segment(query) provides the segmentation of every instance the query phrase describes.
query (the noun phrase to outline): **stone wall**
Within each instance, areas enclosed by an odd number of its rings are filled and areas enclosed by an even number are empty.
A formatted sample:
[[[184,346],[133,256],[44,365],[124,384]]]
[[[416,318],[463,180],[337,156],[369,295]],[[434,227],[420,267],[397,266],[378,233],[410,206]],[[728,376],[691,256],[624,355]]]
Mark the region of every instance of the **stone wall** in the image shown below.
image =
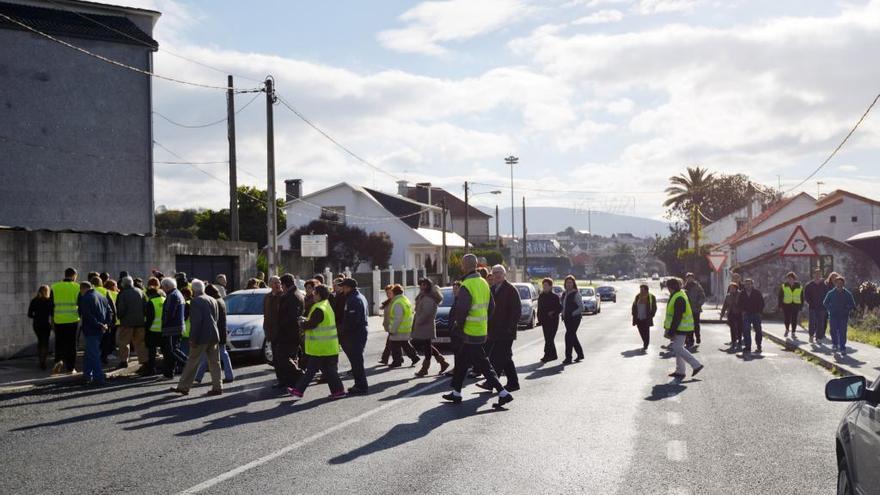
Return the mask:
[[[71,267],[77,269],[82,280],[89,271],[108,272],[114,280],[122,269],[145,280],[154,268],[168,275],[175,273],[176,255],[215,256],[234,256],[234,273],[228,274],[235,286],[242,287],[247,278],[255,273],[257,246],[253,243],[148,237],[107,234],[12,230],[0,230],[0,359],[31,352],[35,344],[31,323],[26,314],[28,304],[39,286],[62,279],[64,268]]]

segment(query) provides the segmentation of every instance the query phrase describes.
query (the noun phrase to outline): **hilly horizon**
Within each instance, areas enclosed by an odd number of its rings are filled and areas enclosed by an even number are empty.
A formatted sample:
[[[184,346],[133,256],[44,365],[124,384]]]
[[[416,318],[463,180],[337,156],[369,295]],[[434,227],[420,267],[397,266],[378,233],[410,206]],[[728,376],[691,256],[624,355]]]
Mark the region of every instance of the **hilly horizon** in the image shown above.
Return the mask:
[[[589,230],[594,234],[608,237],[614,234],[629,233],[637,237],[653,237],[658,234],[663,236],[668,234],[668,223],[663,221],[640,217],[602,212],[590,212],[569,208],[537,206],[527,208],[527,216],[528,232],[533,233],[553,233],[563,231],[569,226],[577,230]],[[510,207],[499,209],[501,235],[510,235]],[[514,214],[515,226],[518,235],[522,234],[522,208],[515,208]],[[491,218],[489,229],[493,236],[495,232],[495,220]],[[480,210],[494,216],[494,208],[487,208],[481,207]]]

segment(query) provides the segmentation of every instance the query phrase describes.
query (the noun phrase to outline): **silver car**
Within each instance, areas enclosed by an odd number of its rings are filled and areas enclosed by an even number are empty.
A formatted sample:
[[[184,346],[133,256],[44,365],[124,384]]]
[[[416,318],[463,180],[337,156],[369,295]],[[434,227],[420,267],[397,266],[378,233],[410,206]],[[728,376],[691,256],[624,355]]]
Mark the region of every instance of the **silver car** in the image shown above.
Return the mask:
[[[224,298],[227,308],[227,326],[229,351],[231,355],[245,355],[260,356],[268,362],[272,363],[272,356],[271,347],[265,336],[263,325],[263,304],[266,295],[271,292],[269,288],[263,289],[252,289],[235,291]]]
[[[597,314],[601,312],[601,299],[593,287],[581,287],[579,290],[582,300],[585,314]]]
[[[870,386],[863,376],[850,376],[831,380],[826,385],[826,400],[852,403],[844,415],[838,427],[835,438],[838,475],[837,480],[837,495],[861,495],[880,494],[880,436],[880,376]]]
[[[529,329],[536,327],[536,318],[538,293],[533,283],[514,283],[513,285],[517,290],[520,296],[521,302],[521,313],[519,321],[519,325]]]

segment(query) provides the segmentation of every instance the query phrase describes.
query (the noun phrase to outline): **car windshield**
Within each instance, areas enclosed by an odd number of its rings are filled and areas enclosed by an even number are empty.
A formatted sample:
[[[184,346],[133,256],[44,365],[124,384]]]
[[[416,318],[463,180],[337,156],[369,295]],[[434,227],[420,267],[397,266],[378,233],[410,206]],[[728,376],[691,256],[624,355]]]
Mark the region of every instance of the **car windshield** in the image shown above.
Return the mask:
[[[519,293],[521,299],[525,300],[526,299],[531,299],[532,297],[531,292],[528,287],[524,286],[517,286],[517,289]]]
[[[225,298],[227,309],[227,314],[234,315],[238,314],[247,315],[259,315],[263,314],[263,301],[265,297],[265,293],[254,293],[252,294],[231,294]]]
[[[598,288],[597,287],[596,291],[601,294],[614,292],[615,288],[608,286],[603,286]]]
[[[580,291],[581,296],[586,297],[593,297],[594,295],[594,290],[591,288],[581,288]]]
[[[450,288],[441,288],[441,291],[443,299],[439,305],[441,307],[451,307],[454,300],[453,290]]]

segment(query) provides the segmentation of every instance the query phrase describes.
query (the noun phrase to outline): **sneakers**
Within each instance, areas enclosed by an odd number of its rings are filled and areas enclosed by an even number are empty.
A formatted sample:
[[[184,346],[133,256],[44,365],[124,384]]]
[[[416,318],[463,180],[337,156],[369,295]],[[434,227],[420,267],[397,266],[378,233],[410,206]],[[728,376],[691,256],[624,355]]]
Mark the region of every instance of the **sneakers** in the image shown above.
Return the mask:
[[[344,389],[339,391],[333,392],[328,396],[328,398],[333,400],[340,399],[346,397],[346,393]]]
[[[784,337],[787,338],[789,334],[789,330],[787,328],[784,333]]]
[[[397,368],[402,366],[402,362],[393,362],[388,365],[389,368]]]
[[[513,401],[514,397],[510,394],[503,396],[499,396],[498,401],[491,406],[496,409],[501,409],[507,404]]]
[[[459,395],[455,395],[455,394],[451,392],[446,394],[442,395],[442,398],[447,401],[457,404],[462,402],[462,397]]]
[[[303,396],[303,392],[302,392],[297,389],[293,387],[289,387],[287,390],[290,395],[296,399],[301,399]]]
[[[695,377],[698,373],[704,369],[704,365],[702,365],[697,368],[693,369],[692,373],[692,377]]]
[[[510,384],[504,387],[508,392],[514,392],[520,390],[520,385],[518,384]]]
[[[348,395],[367,395],[368,391],[365,389],[357,387],[352,387],[348,389]]]
[[[213,390],[209,390],[205,395],[206,396],[217,396],[222,395],[222,390],[217,390],[211,389]]]
[[[476,386],[484,390],[492,391],[494,389],[493,388],[487,381],[483,381],[476,384]]]
[[[51,371],[51,374],[61,374],[64,370],[64,363],[61,361],[57,362],[56,362]]]
[[[445,361],[441,363],[441,367],[439,372],[438,375],[443,375],[450,366],[449,362]]]

